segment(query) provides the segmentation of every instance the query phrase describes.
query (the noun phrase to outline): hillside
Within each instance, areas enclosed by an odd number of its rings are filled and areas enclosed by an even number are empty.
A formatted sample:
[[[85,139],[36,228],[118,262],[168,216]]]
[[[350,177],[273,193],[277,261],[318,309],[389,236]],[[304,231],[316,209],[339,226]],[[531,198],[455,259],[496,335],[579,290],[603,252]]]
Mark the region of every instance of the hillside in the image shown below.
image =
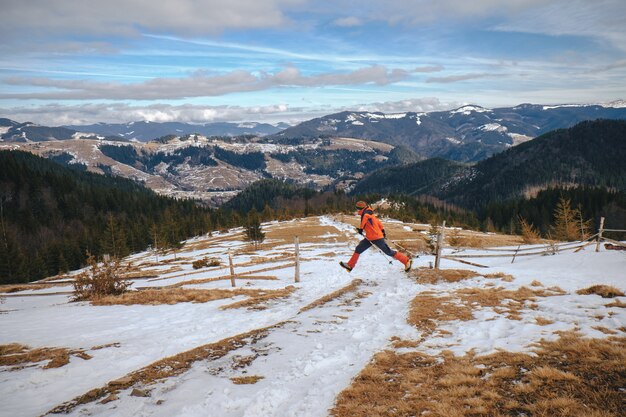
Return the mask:
[[[345,272],[336,262],[349,256],[359,237],[354,232],[357,216],[317,217],[262,224],[268,240],[256,251],[242,239],[242,229],[189,239],[179,251],[157,258],[150,251],[125,258],[131,264],[132,292],[92,302],[70,302],[74,274],[5,292],[0,316],[1,364],[0,395],[3,399],[2,417],[51,416],[94,416],[281,417],[285,416],[336,417],[397,414],[402,415],[451,415],[461,409],[477,415],[596,415],[619,417],[623,408],[626,319],[622,253],[589,247],[580,252],[562,251],[552,256],[528,256],[472,259],[488,268],[465,266],[443,259],[440,272],[428,268],[434,257],[424,254],[415,260],[415,270],[406,275],[397,262],[390,266],[380,252],[366,251],[352,273]],[[386,220],[388,237],[410,243],[423,242],[430,226]],[[492,244],[504,241],[518,249],[519,237],[469,232],[471,238]],[[300,282],[294,282],[294,236],[300,236]],[[219,260],[220,266],[194,269],[191,263],[205,258]],[[236,288],[231,287],[228,264],[229,254],[234,258]],[[617,295],[610,299],[608,290],[583,291],[598,284],[612,287]],[[466,247],[463,253],[478,256],[495,252]],[[519,249],[544,250],[544,245]]]
[[[397,146],[402,145],[425,157],[437,157],[464,162],[476,162],[552,130],[570,127],[582,121],[601,118],[610,119],[626,119],[626,108],[595,105],[591,106],[579,105],[547,106],[523,104],[515,107],[489,109],[473,105],[464,106],[455,110],[442,112],[420,113],[411,112],[392,114],[373,112],[342,112],[307,121],[271,136],[278,139],[327,136],[342,136],[365,139],[387,143]]]
[[[565,186],[580,185],[609,188],[626,192],[626,121],[600,120],[580,123],[570,129],[560,129],[543,135],[531,141],[517,146],[471,166],[463,167],[439,160],[427,161],[396,168],[388,168],[371,174],[356,185],[355,190],[362,192],[397,192],[401,190],[408,194],[429,194],[471,208],[477,208],[489,203],[530,195],[550,186]]]
[[[150,190],[128,179],[100,175],[69,169],[48,160],[25,152],[13,151],[0,151],[0,201],[2,228],[0,239],[0,283],[23,282],[31,281],[81,266],[85,262],[87,250],[96,256],[105,253],[121,256],[144,249],[153,242],[156,231],[162,246],[207,230],[207,210],[199,208],[191,201],[179,201],[159,196]]]
[[[347,138],[339,138],[291,141],[287,144],[270,143],[258,137],[212,138],[195,135],[169,136],[148,143],[126,142],[83,138],[37,142],[0,142],[0,149],[17,149],[27,151],[56,160],[69,166],[97,173],[111,174],[131,179],[163,195],[179,198],[201,199],[214,207],[221,204],[249,185],[263,178],[271,178],[289,181],[319,189],[335,186],[346,188],[371,171],[382,167],[417,161],[419,157],[411,152],[396,149],[391,145]]]

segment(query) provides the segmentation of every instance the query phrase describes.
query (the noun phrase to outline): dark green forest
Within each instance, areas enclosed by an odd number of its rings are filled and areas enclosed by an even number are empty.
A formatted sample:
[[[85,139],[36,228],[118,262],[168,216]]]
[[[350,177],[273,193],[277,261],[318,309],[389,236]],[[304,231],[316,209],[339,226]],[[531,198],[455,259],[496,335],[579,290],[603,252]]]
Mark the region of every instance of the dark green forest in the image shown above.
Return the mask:
[[[87,251],[97,256],[106,253],[120,257],[144,249],[153,243],[155,236],[164,246],[172,245],[184,238],[206,232],[209,225],[219,221],[218,216],[190,201],[181,201],[158,196],[153,192],[129,180],[68,169],[53,162],[25,152],[0,151],[0,279],[2,283],[27,282],[83,266]]]

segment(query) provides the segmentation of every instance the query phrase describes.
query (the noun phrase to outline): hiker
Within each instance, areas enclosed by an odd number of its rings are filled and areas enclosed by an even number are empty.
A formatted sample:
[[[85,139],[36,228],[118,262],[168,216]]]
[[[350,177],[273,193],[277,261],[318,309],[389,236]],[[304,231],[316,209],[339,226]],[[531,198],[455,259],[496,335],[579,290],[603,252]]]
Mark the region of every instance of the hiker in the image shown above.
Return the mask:
[[[378,218],[374,215],[373,208],[363,201],[357,201],[356,206],[359,211],[361,218],[360,226],[357,228],[357,232],[362,235],[365,231],[365,238],[357,246],[350,260],[346,263],[342,261],[339,264],[349,272],[354,268],[358,260],[359,256],[373,244],[379,248],[387,255],[403,263],[405,267],[405,271],[411,270],[412,260],[405,255],[397,251],[392,250],[385,241],[386,235],[384,227]]]

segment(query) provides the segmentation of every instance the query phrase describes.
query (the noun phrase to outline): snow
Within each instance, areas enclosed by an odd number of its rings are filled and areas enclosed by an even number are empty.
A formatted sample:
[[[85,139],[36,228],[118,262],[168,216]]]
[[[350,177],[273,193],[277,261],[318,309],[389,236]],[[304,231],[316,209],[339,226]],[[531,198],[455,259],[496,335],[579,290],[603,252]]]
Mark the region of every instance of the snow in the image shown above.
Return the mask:
[[[469,115],[473,112],[483,113],[484,112],[491,112],[491,110],[479,106],[467,105],[459,108],[450,112],[450,114],[458,114],[460,113],[464,115]]]
[[[578,104],[561,104],[563,105],[544,106],[541,108],[544,110],[548,110],[562,108],[572,108],[583,107],[586,105]]]
[[[616,331],[626,323],[625,309],[605,307],[609,301],[595,295],[577,295],[576,290],[596,284],[608,284],[626,291],[626,254],[616,251],[594,251],[593,245],[578,253],[562,252],[556,255],[519,257],[511,264],[511,258],[479,258],[473,261],[489,266],[486,270],[442,259],[442,268],[474,269],[480,274],[503,272],[516,278],[509,282],[478,277],[457,283],[421,284],[403,274],[400,263],[389,264],[383,254],[371,250],[362,255],[354,271],[348,274],[336,264],[339,259],[348,259],[357,240],[353,226],[325,216],[313,220],[336,231],[324,233],[322,243],[301,243],[301,281],[294,284],[292,267],[266,272],[277,277],[277,281],[237,280],[239,288],[275,289],[293,285],[298,289],[288,298],[270,303],[266,310],[219,309],[235,300],[151,306],[92,306],[87,303],[70,303],[67,294],[49,295],[71,289],[67,286],[29,292],[48,296],[6,297],[0,316],[0,344],[20,343],[35,347],[66,347],[85,350],[94,357],[89,361],[73,357],[68,365],[51,370],[35,366],[9,372],[0,369],[0,396],[4,398],[0,416],[12,417],[42,415],[53,407],[168,356],[253,330],[284,323],[270,331],[268,336],[240,348],[219,359],[196,361],[190,370],[151,386],[150,398],[130,397],[130,389],[119,392],[120,399],[107,404],[89,403],[74,408],[70,416],[153,416],[218,417],[326,416],[335,399],[377,352],[390,347],[391,336],[417,341],[421,333],[405,321],[412,298],[427,290],[443,296],[463,287],[484,288],[489,282],[513,290],[537,280],[546,288],[559,285],[566,295],[537,298],[538,310],[524,309],[522,320],[511,320],[489,308],[476,309],[473,321],[447,322],[439,328],[451,332],[426,337],[416,350],[433,355],[449,350],[460,356],[473,348],[478,355],[502,349],[527,352],[538,339],[556,339],[555,331],[579,328],[584,335],[600,338],[608,336],[593,328],[600,325]],[[161,272],[157,281],[136,280],[133,287],[162,285],[223,275],[225,270],[208,270],[193,275],[179,276],[193,271],[190,261],[207,256],[227,260],[226,251],[240,249],[246,244],[232,237],[201,249],[180,251],[177,256],[188,260],[182,272]],[[362,279],[361,298],[355,299],[353,293],[301,313],[300,308],[348,284],[354,279]],[[236,263],[243,263],[257,256],[271,258],[293,250],[293,245],[283,245],[236,257]],[[229,377],[257,375],[265,378],[252,385],[234,385]],[[232,366],[234,358],[257,356],[244,370]],[[185,288],[229,288],[229,281],[216,281]],[[415,267],[430,265],[434,257],[426,254],[415,260]],[[286,263],[274,262],[237,269],[241,272]],[[540,327],[535,320],[538,315],[555,323]],[[398,221],[387,222],[408,232],[413,228]],[[151,255],[145,252],[128,258],[136,262]],[[486,251],[466,249],[463,255],[481,255]],[[285,223],[273,222],[262,225],[266,231]],[[91,347],[112,343],[120,345],[90,351]],[[241,228],[208,239],[234,236]],[[336,241],[339,235],[351,238],[349,244]],[[208,238],[198,237],[187,243],[200,243]],[[323,256],[331,251],[335,257]]]
[[[485,131],[490,131],[507,132],[508,130],[506,127],[501,125],[497,123],[489,123],[478,127],[478,129]]]

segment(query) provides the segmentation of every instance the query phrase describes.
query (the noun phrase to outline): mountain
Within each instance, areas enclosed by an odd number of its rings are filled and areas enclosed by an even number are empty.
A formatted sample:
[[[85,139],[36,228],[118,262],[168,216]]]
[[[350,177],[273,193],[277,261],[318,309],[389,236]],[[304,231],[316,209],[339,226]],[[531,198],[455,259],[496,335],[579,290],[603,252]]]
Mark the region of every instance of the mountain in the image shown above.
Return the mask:
[[[115,175],[131,179],[163,195],[202,200],[214,206],[219,205],[247,186],[263,178],[280,179],[319,189],[329,187],[348,188],[367,173],[379,168],[418,161],[419,157],[410,151],[377,142],[345,138],[293,140],[288,144],[276,144],[259,137],[208,137],[197,135],[176,136],[172,135],[149,142],[125,142],[91,138],[78,138],[40,142],[22,142],[0,143],[0,148],[19,149],[37,154],[76,169]]]
[[[0,119],[0,141],[9,142],[41,142],[53,140],[68,140],[76,137],[78,131],[62,127],[50,127],[37,125],[29,122],[25,123],[19,123],[6,119]]]
[[[289,125],[282,123],[275,125],[264,123],[249,122],[241,123],[232,123],[222,122],[202,124],[194,124],[171,122],[160,123],[141,121],[122,124],[111,124],[101,123],[89,125],[78,125],[64,126],[67,128],[82,132],[87,132],[106,137],[112,137],[114,136],[130,140],[134,139],[143,142],[145,142],[169,135],[183,136],[192,134],[196,134],[206,136],[233,136],[248,135],[263,136],[276,133],[284,129],[289,127]]]
[[[607,188],[626,192],[626,121],[616,120],[585,121],[571,128],[554,130],[526,143],[521,144],[471,166],[464,166],[440,160],[430,160],[399,167],[387,168],[371,173],[353,188],[360,193],[385,192],[401,192],[405,194],[427,194],[471,208],[477,208],[489,202],[501,201],[535,193],[539,190],[555,185],[566,186],[581,185]]]
[[[409,112],[405,113],[387,114],[375,112],[342,112],[307,121],[271,136],[277,140],[306,137],[335,136],[351,137],[388,143],[396,146],[401,145],[416,152],[425,157],[437,157],[464,162],[475,162],[522,143],[551,130],[570,127],[584,120],[607,119],[626,119],[626,107],[623,102],[614,102],[606,105],[571,105],[549,106],[525,104],[510,108],[489,109],[474,105],[467,105],[451,111],[424,113]]]

